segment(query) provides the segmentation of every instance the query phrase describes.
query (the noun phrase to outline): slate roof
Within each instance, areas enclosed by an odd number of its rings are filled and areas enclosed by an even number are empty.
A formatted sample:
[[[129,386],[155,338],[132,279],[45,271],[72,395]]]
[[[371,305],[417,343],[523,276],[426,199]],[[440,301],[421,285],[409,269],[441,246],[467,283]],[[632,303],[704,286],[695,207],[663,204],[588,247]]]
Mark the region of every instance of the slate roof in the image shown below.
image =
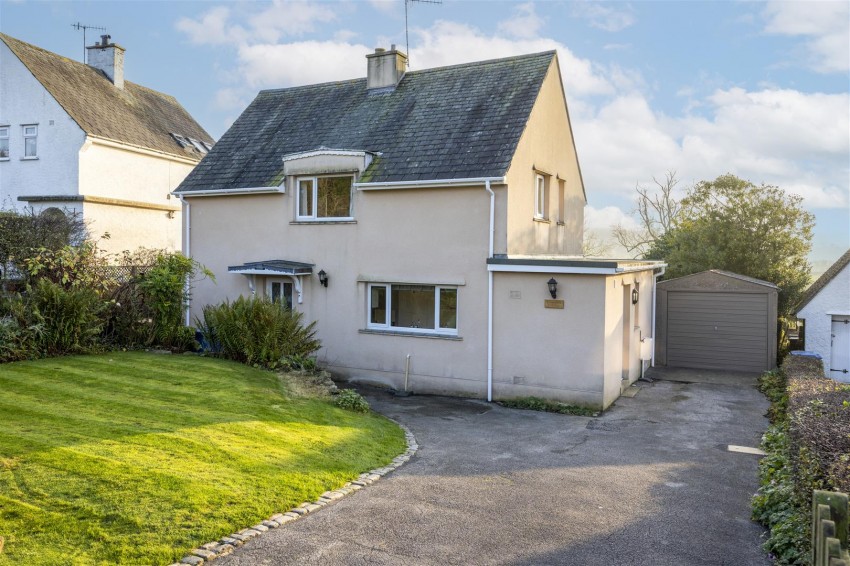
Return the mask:
[[[125,80],[123,90],[115,87],[105,74],[94,68],[0,33],[0,38],[80,127],[88,134],[199,161],[204,155],[195,149],[184,148],[169,134],[173,133],[211,144],[215,143],[211,137],[173,97]]]
[[[365,78],[300,87],[262,91],[218,142],[205,160],[196,167],[178,188],[177,192],[261,187],[279,184],[284,155],[321,148],[350,148],[381,153],[364,173],[359,182],[381,182],[503,176],[506,172],[555,52],[550,52],[408,72],[392,92],[368,93]]]
[[[797,314],[830,282],[850,263],[850,248],[845,253],[818,278],[805,292],[799,304],[796,309]]]

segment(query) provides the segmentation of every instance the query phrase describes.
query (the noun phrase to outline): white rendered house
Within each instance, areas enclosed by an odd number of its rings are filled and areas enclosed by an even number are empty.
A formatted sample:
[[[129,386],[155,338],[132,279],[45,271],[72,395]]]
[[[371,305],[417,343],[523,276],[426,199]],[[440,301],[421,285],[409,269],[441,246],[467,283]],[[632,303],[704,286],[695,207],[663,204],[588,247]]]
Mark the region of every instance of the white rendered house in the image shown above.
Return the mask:
[[[848,250],[817,280],[811,285],[797,309],[796,316],[804,321],[806,350],[819,354],[822,358],[826,376],[842,382],[850,382],[850,250]]]
[[[112,252],[143,247],[179,250],[181,245],[181,204],[170,194],[211,148],[214,141],[173,97],[124,80],[124,49],[104,36],[101,43],[88,47],[88,65],[61,56],[0,33],[0,210],[32,208],[37,212],[50,208],[79,213],[88,225],[92,238],[109,232],[110,238],[100,245]]]

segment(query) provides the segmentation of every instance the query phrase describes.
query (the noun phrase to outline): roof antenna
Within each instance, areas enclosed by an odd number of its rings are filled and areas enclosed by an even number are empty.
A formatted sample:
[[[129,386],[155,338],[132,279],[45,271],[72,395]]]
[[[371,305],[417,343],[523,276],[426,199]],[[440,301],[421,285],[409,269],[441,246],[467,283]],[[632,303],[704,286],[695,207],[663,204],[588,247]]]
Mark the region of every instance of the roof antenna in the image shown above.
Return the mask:
[[[409,43],[408,20],[408,5],[412,3],[437,4],[442,4],[442,0],[404,0],[405,10],[405,35],[406,39],[407,61],[406,63],[407,67],[410,67],[410,50]]]
[[[94,26],[84,25],[78,22],[70,25],[77,30],[83,30],[83,57],[82,59],[83,63],[86,63],[86,53],[87,55],[86,46],[86,31],[89,29],[106,31],[106,28]]]

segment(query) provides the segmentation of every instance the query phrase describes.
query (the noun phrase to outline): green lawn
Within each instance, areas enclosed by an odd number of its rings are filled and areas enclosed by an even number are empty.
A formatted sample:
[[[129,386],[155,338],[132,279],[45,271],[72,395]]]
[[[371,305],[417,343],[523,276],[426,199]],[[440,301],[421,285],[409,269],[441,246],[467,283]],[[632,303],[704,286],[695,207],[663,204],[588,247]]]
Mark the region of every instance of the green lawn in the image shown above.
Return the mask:
[[[381,416],[358,414],[336,408],[326,400],[289,397],[276,374],[210,358],[113,352],[105,355],[58,358],[0,365],[0,533],[6,540],[0,564],[166,564],[178,560],[192,548],[251,525],[345,483],[362,472],[385,464],[405,449],[403,431]]]

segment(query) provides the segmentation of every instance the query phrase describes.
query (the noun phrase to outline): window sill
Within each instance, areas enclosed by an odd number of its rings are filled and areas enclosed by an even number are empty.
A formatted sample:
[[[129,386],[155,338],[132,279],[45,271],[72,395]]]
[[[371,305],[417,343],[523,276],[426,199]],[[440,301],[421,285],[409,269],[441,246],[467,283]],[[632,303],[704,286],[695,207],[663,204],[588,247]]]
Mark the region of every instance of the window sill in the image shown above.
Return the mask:
[[[36,156],[31,156],[29,157],[21,157],[20,160],[23,161],[32,161],[40,159]]]
[[[10,158],[8,157],[0,157],[0,162],[6,161],[10,161]]]
[[[313,225],[320,224],[318,225],[339,224],[357,224],[356,220],[352,218],[346,219],[320,220],[300,220],[292,221],[288,224],[293,225]]]
[[[557,226],[565,226],[565,222],[563,221],[557,221]]]
[[[439,339],[455,341],[460,341],[464,340],[460,336],[431,332],[411,332],[399,330],[366,329],[365,329],[361,329],[357,332],[364,334],[389,335],[396,336],[436,339]]]
[[[534,220],[532,221],[537,222],[548,224],[552,223],[551,222],[548,218],[538,218],[536,217],[532,219]]]

